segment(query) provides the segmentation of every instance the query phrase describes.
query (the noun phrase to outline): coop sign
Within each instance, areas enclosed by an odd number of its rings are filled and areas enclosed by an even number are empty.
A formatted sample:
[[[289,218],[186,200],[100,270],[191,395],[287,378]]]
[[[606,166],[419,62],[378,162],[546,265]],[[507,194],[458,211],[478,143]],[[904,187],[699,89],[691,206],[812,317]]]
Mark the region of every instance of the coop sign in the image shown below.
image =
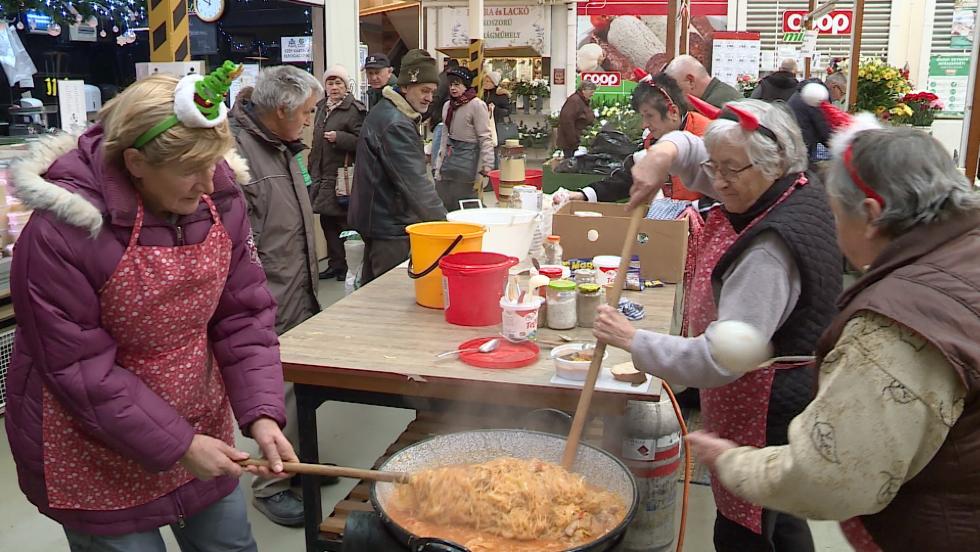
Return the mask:
[[[852,33],[853,19],[853,10],[835,10],[815,20],[813,27],[821,35],[848,35]],[[796,42],[802,42],[804,35],[804,26],[807,10],[788,10],[783,13],[783,27],[784,39],[788,37],[797,38]]]
[[[622,75],[618,72],[583,72],[581,75],[582,80],[591,82],[599,86],[618,87],[622,82]]]

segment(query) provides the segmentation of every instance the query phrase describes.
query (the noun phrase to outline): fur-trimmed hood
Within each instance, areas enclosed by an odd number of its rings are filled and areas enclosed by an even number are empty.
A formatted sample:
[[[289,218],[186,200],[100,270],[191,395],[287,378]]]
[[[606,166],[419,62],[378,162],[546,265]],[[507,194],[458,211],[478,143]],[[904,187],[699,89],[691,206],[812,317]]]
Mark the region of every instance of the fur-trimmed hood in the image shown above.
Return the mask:
[[[421,121],[423,114],[417,112],[405,98],[392,86],[387,86],[383,89],[382,96],[394,104],[398,111],[417,124]]]
[[[12,164],[11,171],[13,186],[11,193],[31,209],[51,212],[59,221],[85,229],[94,237],[98,234],[107,218],[130,219],[135,212],[134,190],[125,171],[103,164],[101,147],[103,132],[98,124],[79,136],[63,133],[45,137],[33,144],[25,157]],[[249,180],[248,163],[232,148],[215,171],[215,193],[233,186],[235,182],[246,184]]]

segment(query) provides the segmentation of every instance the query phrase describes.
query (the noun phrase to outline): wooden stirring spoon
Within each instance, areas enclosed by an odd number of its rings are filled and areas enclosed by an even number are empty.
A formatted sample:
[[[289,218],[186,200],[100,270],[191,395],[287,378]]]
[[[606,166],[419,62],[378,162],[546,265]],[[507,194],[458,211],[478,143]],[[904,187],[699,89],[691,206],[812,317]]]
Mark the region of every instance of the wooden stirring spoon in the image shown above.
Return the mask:
[[[283,471],[291,474],[314,475],[329,477],[340,477],[384,482],[405,483],[409,481],[410,475],[405,472],[391,472],[334,466],[288,462],[283,462]],[[248,459],[238,462],[243,466],[254,466],[271,468],[269,462],[265,460]]]

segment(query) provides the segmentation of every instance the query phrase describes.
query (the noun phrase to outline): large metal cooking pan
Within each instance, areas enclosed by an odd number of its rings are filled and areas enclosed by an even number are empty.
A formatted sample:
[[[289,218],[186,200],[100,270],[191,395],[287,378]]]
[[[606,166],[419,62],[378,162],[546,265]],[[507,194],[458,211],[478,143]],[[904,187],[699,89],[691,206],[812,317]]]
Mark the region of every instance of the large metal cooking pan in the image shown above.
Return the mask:
[[[481,463],[505,456],[521,459],[538,459],[559,464],[566,439],[558,435],[521,430],[478,430],[439,436],[419,442],[400,451],[391,457],[381,466],[381,470],[413,473],[424,469],[451,465]],[[627,506],[627,513],[624,519],[614,530],[590,543],[571,549],[565,552],[602,552],[611,550],[618,542],[635,514],[638,498],[636,482],[628,468],[614,456],[600,449],[582,444],[579,449],[572,471],[583,475],[588,483],[619,495]],[[392,534],[413,552],[469,552],[466,548],[454,543],[414,535],[390,518],[386,508],[394,492],[395,484],[378,482],[372,487],[371,498],[375,508]]]

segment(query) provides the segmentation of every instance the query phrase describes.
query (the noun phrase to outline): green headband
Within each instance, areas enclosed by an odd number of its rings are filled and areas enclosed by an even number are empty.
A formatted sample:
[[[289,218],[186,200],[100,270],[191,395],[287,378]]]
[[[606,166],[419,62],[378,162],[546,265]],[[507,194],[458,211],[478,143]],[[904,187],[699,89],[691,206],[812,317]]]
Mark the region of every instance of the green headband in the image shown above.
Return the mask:
[[[223,102],[229,91],[231,83],[242,73],[244,66],[226,60],[221,66],[207,76],[189,75],[182,78],[175,89],[174,98],[174,113],[156,124],[138,137],[132,147],[138,150],[163,133],[179,124],[192,128],[215,128],[227,119],[227,109]]]

